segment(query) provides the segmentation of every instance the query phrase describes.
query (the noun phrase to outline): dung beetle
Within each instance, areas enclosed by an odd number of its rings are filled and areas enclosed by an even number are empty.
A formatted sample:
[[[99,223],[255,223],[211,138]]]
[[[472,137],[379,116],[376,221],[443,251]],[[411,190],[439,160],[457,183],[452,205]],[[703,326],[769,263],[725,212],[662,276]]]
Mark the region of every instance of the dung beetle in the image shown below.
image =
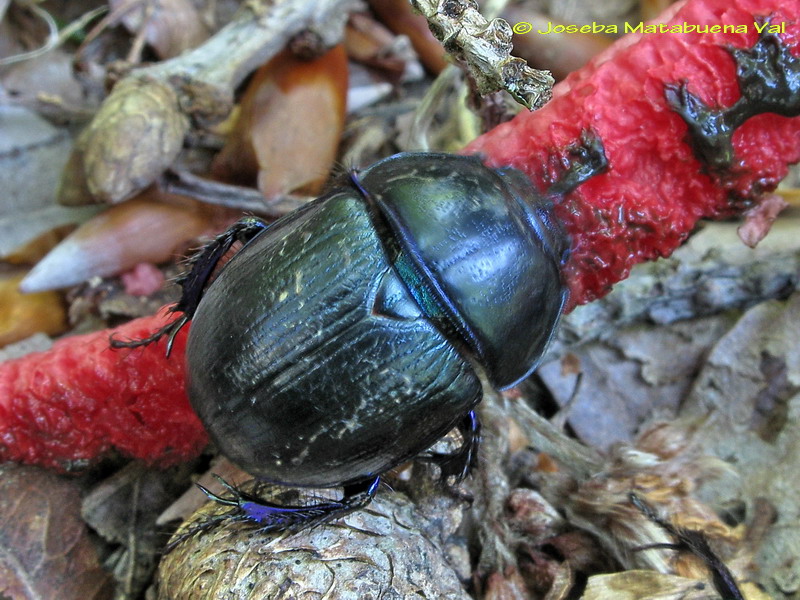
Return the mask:
[[[452,453],[426,453],[422,458],[440,465],[442,477],[464,478],[475,461],[480,426],[473,410],[481,398],[480,370],[496,388],[509,388],[533,372],[558,322],[567,295],[559,272],[569,246],[566,236],[552,217],[552,195],[540,194],[519,170],[488,168],[478,158],[444,154],[411,153],[395,155],[349,176],[339,187],[269,226],[257,218],[245,218],[199,251],[181,282],[184,294],[173,308],[181,317],[137,346],[174,333],[189,320],[193,321],[187,344],[188,396],[215,444],[232,461],[257,478],[282,485],[344,488],[341,500],[303,506],[282,506],[228,487],[232,497],[209,496],[235,508],[235,517],[259,522],[265,529],[300,528],[336,517],[368,503],[376,492],[381,474],[422,453],[455,427],[461,432],[462,444]],[[208,284],[217,265],[237,240],[245,244]],[[550,189],[575,186],[565,176]],[[587,173],[572,172],[573,180],[584,180]]]

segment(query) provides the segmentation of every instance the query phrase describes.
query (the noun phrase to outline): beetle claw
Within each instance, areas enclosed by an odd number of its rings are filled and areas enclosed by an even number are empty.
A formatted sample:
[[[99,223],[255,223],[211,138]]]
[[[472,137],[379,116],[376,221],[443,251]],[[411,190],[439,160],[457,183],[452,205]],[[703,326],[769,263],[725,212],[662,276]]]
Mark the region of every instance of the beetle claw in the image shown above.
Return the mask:
[[[480,424],[474,411],[470,411],[459,424],[458,428],[462,436],[461,446],[453,453],[430,453],[419,456],[418,460],[435,463],[440,469],[440,481],[445,484],[450,477],[454,475],[456,484],[463,481],[477,464],[477,455],[480,442]]]
[[[110,346],[115,349],[126,348],[136,348],[146,346],[159,340],[166,335],[168,339],[167,343],[166,356],[169,358],[175,337],[180,330],[190,319],[185,315],[182,316],[161,328],[146,338],[129,340],[121,340],[111,335],[109,342]],[[174,306],[169,312],[175,312]]]
[[[182,327],[192,319],[215,268],[228,250],[238,241],[246,243],[268,227],[266,223],[256,217],[247,217],[242,219],[205,246],[189,260],[191,268],[177,280],[183,291],[181,297],[177,303],[170,307],[169,312],[182,313],[180,317],[158,330],[148,337],[136,340],[121,340],[111,337],[109,345],[113,348],[135,348],[149,345],[168,335],[166,357],[170,357],[175,337]]]

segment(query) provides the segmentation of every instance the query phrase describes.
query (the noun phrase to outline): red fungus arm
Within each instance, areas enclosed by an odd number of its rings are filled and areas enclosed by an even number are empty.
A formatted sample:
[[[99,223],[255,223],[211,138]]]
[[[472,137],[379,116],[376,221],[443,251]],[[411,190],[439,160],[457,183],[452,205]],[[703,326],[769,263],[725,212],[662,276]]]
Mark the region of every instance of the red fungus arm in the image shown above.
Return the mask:
[[[62,470],[81,466],[114,448],[128,455],[164,465],[176,463],[197,455],[207,441],[206,433],[190,406],[184,390],[186,327],[176,335],[171,358],[165,356],[165,340],[137,349],[113,349],[109,347],[110,334],[120,339],[142,339],[175,318],[162,310],[158,315],[135,320],[115,329],[61,339],[50,350],[0,364],[0,459],[41,465]]]
[[[690,126],[667,100],[668,85],[681,97],[680,83],[687,82],[684,90],[715,110],[736,107],[741,94],[734,57],[726,47],[752,48],[759,39],[753,22],[768,17],[771,24],[786,23],[780,38],[786,61],[800,56],[800,3],[776,0],[690,0],[665,22],[698,26],[748,25],[745,32],[661,33],[626,37],[557,87],[554,100],[538,112],[524,114],[476,140],[466,151],[482,153],[490,165],[512,165],[527,173],[542,190],[561,177],[584,133],[595,135],[604,145],[609,170],[589,179],[556,205],[556,213],[571,236],[572,251],[564,272],[574,306],[605,294],[613,283],[625,277],[633,264],[669,254],[684,240],[700,218],[729,216],[752,206],[786,174],[787,164],[800,160],[800,117],[769,113],[753,116],[736,126],[731,142],[734,156],[729,165],[701,159],[687,142]],[[163,311],[158,316],[136,320],[118,329],[60,340],[52,350],[0,364],[0,458],[61,468],[95,459],[111,448],[160,464],[174,463],[196,454],[207,440],[204,430],[190,408],[184,392],[184,352],[187,327],[176,336],[171,359],[165,358],[164,341],[141,348],[112,350],[108,343],[110,332],[121,338],[145,338],[164,325],[167,318]]]
[[[571,254],[565,269],[571,306],[588,302],[607,293],[613,283],[625,278],[634,264],[671,254],[686,238],[700,218],[720,218],[745,211],[776,186],[786,173],[788,164],[800,161],[800,119],[769,113],[750,117],[733,134],[734,162],[725,170],[697,158],[688,141],[689,125],[667,100],[667,90],[686,81],[686,89],[712,108],[731,107],[741,98],[734,57],[727,47],[750,49],[760,40],[756,25],[759,18],[768,18],[770,26],[783,24],[779,38],[790,56],[800,56],[800,3],[777,0],[697,0],[678,5],[662,20],[664,28],[699,26],[704,33],[657,33],[627,36],[555,88],[553,100],[537,112],[526,112],[475,140],[464,152],[482,154],[491,166],[511,165],[523,171],[543,190],[563,172],[565,162],[570,160],[569,148],[578,145],[582,132],[590,132],[601,140],[609,166],[605,173],[594,176],[556,205],[556,214],[571,236]],[[795,97],[795,115],[800,99]]]

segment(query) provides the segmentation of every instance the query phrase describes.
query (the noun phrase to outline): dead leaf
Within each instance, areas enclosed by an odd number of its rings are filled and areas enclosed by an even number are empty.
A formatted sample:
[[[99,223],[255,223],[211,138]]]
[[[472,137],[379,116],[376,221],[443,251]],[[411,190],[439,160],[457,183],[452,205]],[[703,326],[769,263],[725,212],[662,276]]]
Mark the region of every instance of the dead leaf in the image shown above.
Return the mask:
[[[65,306],[63,300],[59,294],[54,292],[45,292],[33,294],[23,294],[18,291],[19,285],[25,274],[16,275],[0,277],[0,347],[19,341],[39,332],[51,335],[62,333],[67,327]]]
[[[589,578],[588,584],[581,600],[719,600],[719,596],[710,585],[694,580],[676,576],[664,574],[653,571],[635,570],[610,574],[598,575]]]
[[[442,45],[431,32],[424,16],[414,11],[409,2],[405,0],[369,0],[370,7],[394,33],[405,35],[409,38],[421,61],[431,73],[438,74],[449,64],[446,58],[447,54]]]
[[[0,107],[0,199],[0,215],[7,216],[26,213],[51,206],[58,183],[59,171],[67,160],[70,149],[70,138],[65,130],[56,128],[33,112],[23,107],[6,105]],[[0,240],[0,252],[10,250],[6,235],[1,235]],[[20,239],[17,244],[27,240]]]
[[[731,314],[681,322],[658,328],[642,326],[625,329],[606,341],[588,344],[573,351],[571,361],[580,365],[582,379],[569,413],[569,423],[582,440],[592,446],[604,450],[619,441],[630,442],[643,423],[655,414],[664,419],[676,415],[679,404],[688,392],[697,372],[699,362],[707,350],[734,323]],[[576,383],[574,369],[566,369],[560,360],[545,363],[539,370],[540,375],[560,405],[565,406],[574,395]]]
[[[124,589],[127,594],[126,598],[140,598],[143,591],[151,582],[167,533],[156,527],[156,517],[172,499],[177,492],[187,485],[194,465],[190,463],[165,469],[148,468],[140,461],[130,463],[109,477],[97,483],[85,496],[82,503],[82,513],[85,520],[98,534],[111,543],[119,545],[114,553],[113,568],[113,575],[118,583],[118,589]]]
[[[800,592],[800,500],[797,483],[800,470],[800,294],[795,294],[786,302],[772,301],[763,303],[749,310],[731,331],[716,344],[681,412],[682,417],[703,425],[695,438],[702,450],[728,461],[741,475],[740,479],[709,482],[703,487],[703,494],[722,506],[744,501],[747,518],[753,518],[760,497],[764,497],[777,508],[778,520],[768,531],[756,557],[761,582],[774,597],[790,597]]]
[[[405,68],[405,61],[392,51],[396,38],[389,30],[366,14],[360,13],[354,13],[350,18],[346,27],[344,44],[349,57],[366,65],[386,71],[399,79]]]
[[[305,61],[295,57],[288,51],[283,51],[255,74],[242,100],[240,117],[224,148],[214,161],[213,172],[224,181],[252,184],[254,180],[265,197],[274,198],[290,192],[317,194],[327,178],[338,148],[345,117],[347,86],[347,57],[341,44],[315,60]]]
[[[132,268],[140,262],[160,263],[168,260],[189,241],[210,230],[212,226],[210,212],[202,205],[190,199],[159,192],[151,188],[138,197],[110,208],[89,220],[67,237],[38,263],[20,285],[25,292],[35,292],[72,286],[96,276],[102,277],[115,275]]]
[[[80,498],[77,488],[68,480],[37,468],[4,464],[0,469],[0,597],[15,599],[101,600],[112,596],[113,588],[109,575],[101,568],[94,547],[87,534],[87,529],[80,517]]]

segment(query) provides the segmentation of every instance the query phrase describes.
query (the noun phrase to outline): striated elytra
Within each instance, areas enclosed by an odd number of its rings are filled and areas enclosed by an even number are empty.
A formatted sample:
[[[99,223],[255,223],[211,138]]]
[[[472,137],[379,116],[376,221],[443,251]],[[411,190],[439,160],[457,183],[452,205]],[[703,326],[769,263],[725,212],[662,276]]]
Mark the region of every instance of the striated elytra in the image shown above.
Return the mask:
[[[493,386],[508,387],[530,374],[539,360],[559,320],[566,294],[559,271],[567,249],[567,238],[551,218],[551,201],[537,193],[525,176],[512,169],[494,170],[474,158],[441,154],[399,154],[354,174],[340,187],[268,227],[256,219],[245,219],[202,250],[184,281],[178,325],[193,319],[187,347],[188,391],[191,402],[220,451],[255,477],[284,485],[346,488],[343,500],[310,507],[280,507],[230,489],[234,497],[211,496],[235,507],[240,515],[271,528],[289,527],[327,519],[367,503],[374,494],[381,474],[425,450],[456,426],[465,439],[456,453],[426,455],[441,466],[443,476],[464,477],[474,460],[479,427],[472,411],[482,395],[477,371],[483,369]],[[205,283],[220,257],[237,239],[246,242],[205,290]]]

